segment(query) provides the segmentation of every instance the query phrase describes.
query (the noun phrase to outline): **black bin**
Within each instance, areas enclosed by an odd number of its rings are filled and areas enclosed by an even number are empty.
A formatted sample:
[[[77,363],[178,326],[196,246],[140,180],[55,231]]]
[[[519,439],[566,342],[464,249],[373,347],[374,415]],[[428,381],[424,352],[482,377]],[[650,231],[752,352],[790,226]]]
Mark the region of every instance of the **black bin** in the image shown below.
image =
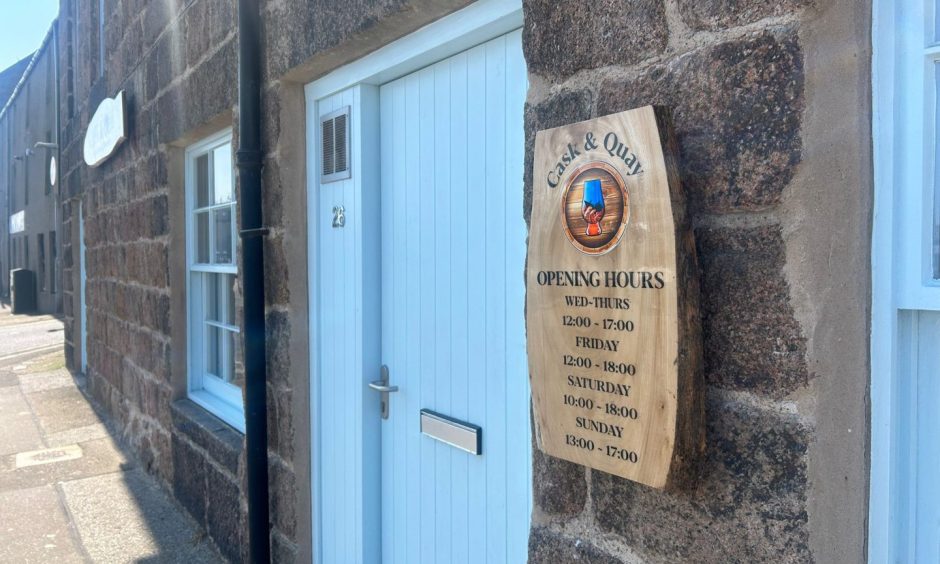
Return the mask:
[[[25,269],[15,269],[10,272],[11,301],[12,311],[15,314],[35,312],[37,307],[36,280],[35,272]]]

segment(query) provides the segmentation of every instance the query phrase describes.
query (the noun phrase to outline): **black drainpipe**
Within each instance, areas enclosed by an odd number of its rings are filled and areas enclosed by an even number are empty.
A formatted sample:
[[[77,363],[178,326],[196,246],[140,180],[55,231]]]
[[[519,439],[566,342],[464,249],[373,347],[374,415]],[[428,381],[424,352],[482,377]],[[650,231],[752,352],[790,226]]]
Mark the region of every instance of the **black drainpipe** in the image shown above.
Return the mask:
[[[239,146],[236,156],[240,186],[240,209],[243,270],[242,275],[245,356],[245,399],[249,560],[253,564],[270,563],[269,529],[267,438],[265,321],[263,237],[267,231],[262,224],[261,155],[261,108],[259,10],[258,0],[238,0],[238,68]]]

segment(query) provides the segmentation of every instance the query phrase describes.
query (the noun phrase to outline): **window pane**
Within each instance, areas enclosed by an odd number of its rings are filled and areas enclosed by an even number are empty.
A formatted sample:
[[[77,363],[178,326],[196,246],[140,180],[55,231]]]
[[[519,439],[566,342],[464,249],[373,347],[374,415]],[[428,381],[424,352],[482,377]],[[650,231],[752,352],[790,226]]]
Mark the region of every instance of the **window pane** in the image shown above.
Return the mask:
[[[228,307],[226,312],[225,323],[232,325],[237,325],[237,321],[235,315],[235,295],[234,291],[235,277],[234,275],[225,275],[223,281],[226,294]]]
[[[207,331],[206,354],[206,372],[211,375],[222,377],[222,334],[223,330],[214,326],[206,325]]]
[[[206,275],[206,320],[234,325],[234,297],[233,293],[234,275],[226,274],[211,273]]]
[[[235,364],[235,359],[241,359],[241,334],[233,332],[229,333],[232,345],[231,347],[232,353],[232,376],[231,383],[244,390],[244,369],[242,363]]]
[[[207,321],[215,321],[219,322],[223,321],[220,319],[221,311],[220,305],[224,304],[224,296],[219,295],[218,286],[219,288],[218,279],[221,275],[212,273],[208,273],[204,275],[205,277],[205,282],[204,286],[205,290],[206,318]]]
[[[234,201],[231,146],[230,144],[226,144],[213,150],[214,187],[215,191],[213,200],[215,204],[220,204]]]
[[[198,157],[195,162],[196,202],[196,208],[201,208],[210,204],[211,198],[211,193],[209,179],[209,154]]]
[[[217,264],[231,264],[233,260],[232,219],[232,206],[213,210],[213,220],[215,240],[215,250],[213,262]]]
[[[206,373],[227,382],[234,381],[236,344],[238,334],[215,326],[207,325],[207,356]]]
[[[228,382],[234,381],[235,338],[238,336],[234,333],[229,331],[224,331],[224,359],[225,365],[224,380]]]
[[[934,12],[934,43],[940,42],[940,6],[937,2],[933,2]]]
[[[940,279],[940,62],[934,62],[934,81],[935,89],[934,96],[936,101],[935,108],[934,153],[934,165],[935,169],[933,182],[934,186],[934,201],[932,235],[932,271],[934,279]]]
[[[205,212],[196,214],[196,262],[206,264],[210,262],[209,225],[209,212]]]

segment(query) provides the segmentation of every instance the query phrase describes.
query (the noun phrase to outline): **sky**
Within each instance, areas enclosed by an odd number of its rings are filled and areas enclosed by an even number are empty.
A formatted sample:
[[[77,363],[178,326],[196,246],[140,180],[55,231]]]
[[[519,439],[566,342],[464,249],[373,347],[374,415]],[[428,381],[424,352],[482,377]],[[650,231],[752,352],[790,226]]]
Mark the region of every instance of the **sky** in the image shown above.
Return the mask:
[[[60,0],[0,0],[2,15],[0,19],[0,70],[5,69],[19,60],[38,49],[57,14]]]

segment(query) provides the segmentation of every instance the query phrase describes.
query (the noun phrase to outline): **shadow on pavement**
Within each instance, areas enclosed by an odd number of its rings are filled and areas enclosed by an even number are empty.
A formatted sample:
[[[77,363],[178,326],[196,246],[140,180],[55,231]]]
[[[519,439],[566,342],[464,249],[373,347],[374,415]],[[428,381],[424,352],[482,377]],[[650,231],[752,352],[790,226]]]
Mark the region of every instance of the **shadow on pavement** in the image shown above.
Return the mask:
[[[124,440],[119,429],[87,393],[85,377],[65,369],[62,349],[35,356],[12,357],[0,340],[0,524],[0,562],[172,562],[211,563],[224,561],[202,530],[156,480],[143,469]],[[23,317],[18,329],[47,331],[30,318]],[[0,311],[0,328],[11,317],[7,311]]]

